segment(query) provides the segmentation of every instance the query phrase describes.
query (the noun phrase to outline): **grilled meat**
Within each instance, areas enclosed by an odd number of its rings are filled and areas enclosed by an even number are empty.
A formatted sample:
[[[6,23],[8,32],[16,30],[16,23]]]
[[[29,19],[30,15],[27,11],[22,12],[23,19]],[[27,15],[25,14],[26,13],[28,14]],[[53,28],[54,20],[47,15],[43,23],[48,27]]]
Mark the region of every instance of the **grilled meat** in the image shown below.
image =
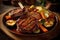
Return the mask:
[[[29,17],[24,19],[19,18],[21,19],[17,22],[18,24],[17,28],[20,28],[23,32],[24,29],[26,32],[30,32],[30,30],[34,28],[35,24],[35,18],[33,17]],[[20,29],[18,29],[18,30],[19,30]]]

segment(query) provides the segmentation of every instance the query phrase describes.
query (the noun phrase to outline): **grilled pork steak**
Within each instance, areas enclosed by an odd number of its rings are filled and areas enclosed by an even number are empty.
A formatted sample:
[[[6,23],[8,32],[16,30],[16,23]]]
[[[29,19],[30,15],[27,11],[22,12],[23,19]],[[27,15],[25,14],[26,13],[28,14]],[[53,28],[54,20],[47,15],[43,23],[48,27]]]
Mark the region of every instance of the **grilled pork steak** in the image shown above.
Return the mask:
[[[20,30],[21,32],[25,33],[26,31],[27,33],[32,33],[33,30],[32,30],[35,26],[36,25],[36,20],[39,20],[41,18],[40,14],[37,12],[36,11],[37,11],[36,9],[33,9],[34,11],[32,11],[27,8],[24,8],[22,12],[24,14],[22,16],[20,16],[20,18],[17,20],[17,23],[18,25],[17,25],[17,31],[19,31]],[[16,14],[19,15],[19,13]],[[21,29],[21,30],[20,29]]]
[[[17,28],[18,30],[21,29],[22,33],[25,29],[26,32],[30,32],[32,28],[33,29],[35,25],[35,18],[33,17],[29,17],[24,19],[19,18],[21,19],[17,22],[18,24]]]

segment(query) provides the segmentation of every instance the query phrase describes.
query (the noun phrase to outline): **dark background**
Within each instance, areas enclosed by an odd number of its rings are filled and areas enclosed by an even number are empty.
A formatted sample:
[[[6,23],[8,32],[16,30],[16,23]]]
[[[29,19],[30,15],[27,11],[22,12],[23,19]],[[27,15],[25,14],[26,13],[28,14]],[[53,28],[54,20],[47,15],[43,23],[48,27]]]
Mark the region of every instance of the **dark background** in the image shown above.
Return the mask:
[[[49,0],[52,4],[52,6],[48,9],[55,12],[60,13],[60,1],[58,0],[54,0],[56,1]],[[0,29],[0,40],[14,40],[8,36]],[[7,9],[11,7],[11,5],[7,5],[9,6],[1,4],[0,7],[0,14],[1,14],[7,10]],[[57,34],[59,35],[51,40],[60,40],[60,34]],[[59,29],[59,31],[60,31],[60,30]]]

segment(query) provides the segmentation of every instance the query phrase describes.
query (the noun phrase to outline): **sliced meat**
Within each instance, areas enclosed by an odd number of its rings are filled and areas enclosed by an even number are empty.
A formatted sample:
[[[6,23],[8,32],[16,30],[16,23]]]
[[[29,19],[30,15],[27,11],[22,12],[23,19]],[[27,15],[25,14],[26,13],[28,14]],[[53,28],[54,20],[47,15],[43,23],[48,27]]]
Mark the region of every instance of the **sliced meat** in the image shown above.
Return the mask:
[[[21,17],[19,16],[23,15],[23,10],[21,9],[17,9],[13,10],[10,14],[13,18],[16,17]]]
[[[12,17],[19,17],[24,14],[21,12],[18,13],[14,14],[13,13]]]
[[[28,17],[28,19],[21,25],[24,26],[28,25],[31,21],[35,20],[35,18],[33,17]]]
[[[22,19],[24,20],[19,21],[19,25],[21,25],[24,21],[25,23],[26,19]]]
[[[18,32],[22,30],[21,29],[20,27],[23,22],[27,20],[25,19],[18,19],[17,22],[17,30]]]
[[[28,18],[27,19],[22,25],[22,26],[26,26],[27,25],[29,20],[30,20],[30,17]]]
[[[32,29],[35,25],[35,21],[33,21],[30,23],[25,27],[23,28],[28,31]]]
[[[28,22],[29,23],[34,20],[36,19],[32,17]]]
[[[14,12],[15,14],[21,12],[23,10],[19,8],[18,10],[18,8],[14,10]]]
[[[29,31],[30,33],[31,28],[32,30],[35,25],[35,18],[33,17],[29,17],[27,18],[18,20],[18,25],[17,23],[18,27],[17,25],[17,30],[21,29],[22,32],[27,32]],[[25,30],[26,31],[24,31],[24,30]]]
[[[41,17],[39,13],[37,12],[34,12],[30,13],[30,14],[37,19],[40,19]]]

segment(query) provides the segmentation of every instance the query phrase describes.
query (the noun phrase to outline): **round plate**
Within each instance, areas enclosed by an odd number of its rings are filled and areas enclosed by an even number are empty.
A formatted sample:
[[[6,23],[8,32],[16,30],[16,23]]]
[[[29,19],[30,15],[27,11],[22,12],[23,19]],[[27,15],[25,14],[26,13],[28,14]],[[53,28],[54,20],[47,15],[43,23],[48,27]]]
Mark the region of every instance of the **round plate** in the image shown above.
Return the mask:
[[[1,25],[0,23],[1,27],[0,28],[8,35],[14,39],[20,40],[20,37],[16,37],[16,35],[14,33],[16,32],[11,33],[12,31],[7,28],[3,23],[2,20],[3,20],[3,16],[7,13],[12,10],[12,8],[10,9],[6,12],[0,15],[0,21]],[[47,39],[45,38],[49,39],[54,38],[56,35],[57,37],[57,35],[59,32],[60,27],[59,26],[58,28],[59,24],[58,22],[58,26],[54,27],[53,30],[49,31],[50,32],[45,33],[42,35],[38,35],[42,40],[42,38]],[[20,36],[19,34],[18,36]],[[25,36],[27,36],[26,34]],[[13,9],[14,9],[14,8],[13,7]],[[56,15],[57,15],[57,14],[56,13]],[[13,35],[13,34],[14,34],[15,35]],[[29,34],[29,36],[30,36],[30,35]]]

